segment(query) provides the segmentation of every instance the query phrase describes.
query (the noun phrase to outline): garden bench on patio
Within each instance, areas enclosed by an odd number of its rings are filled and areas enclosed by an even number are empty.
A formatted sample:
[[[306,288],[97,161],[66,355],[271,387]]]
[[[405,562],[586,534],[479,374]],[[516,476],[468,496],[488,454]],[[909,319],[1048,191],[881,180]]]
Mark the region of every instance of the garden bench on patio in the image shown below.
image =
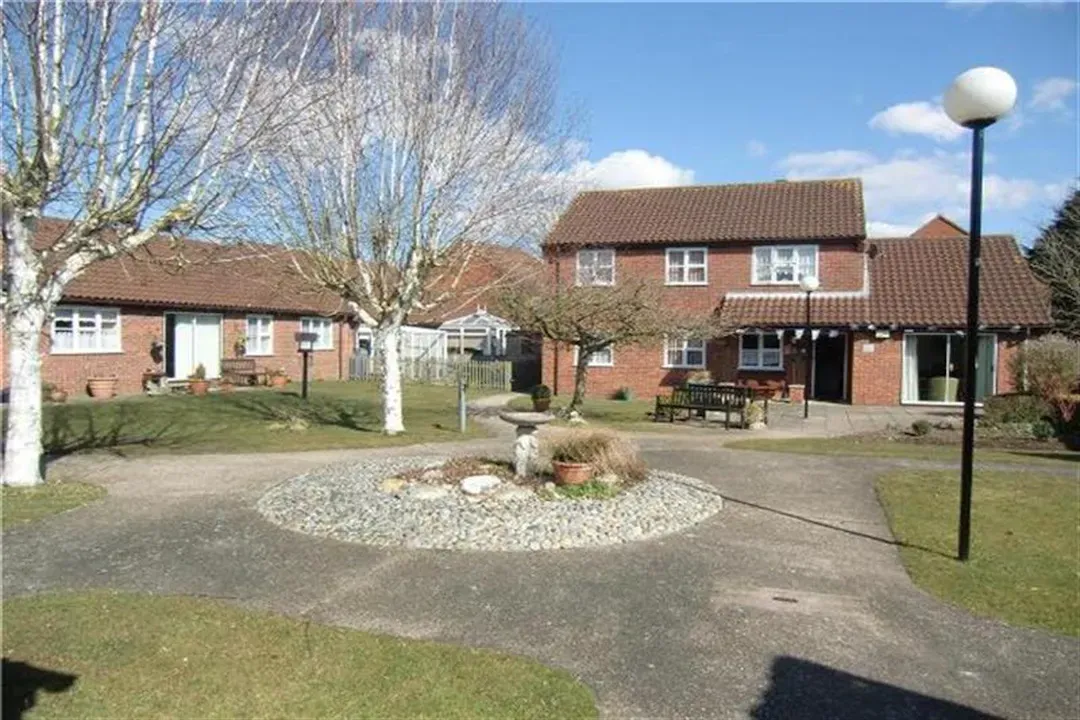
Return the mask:
[[[654,414],[654,422],[666,417],[669,422],[674,422],[677,411],[685,410],[687,420],[695,410],[703,414],[710,411],[725,413],[724,427],[730,428],[731,413],[737,413],[739,417],[739,426],[745,428],[749,425],[746,411],[753,400],[753,394],[750,388],[730,385],[692,384],[682,388],[675,388],[669,396],[657,396]],[[765,404],[767,414],[767,398]]]
[[[223,381],[228,381],[235,385],[254,385],[259,384],[259,379],[262,374],[257,370],[255,360],[251,358],[222,358],[220,365],[221,377]]]

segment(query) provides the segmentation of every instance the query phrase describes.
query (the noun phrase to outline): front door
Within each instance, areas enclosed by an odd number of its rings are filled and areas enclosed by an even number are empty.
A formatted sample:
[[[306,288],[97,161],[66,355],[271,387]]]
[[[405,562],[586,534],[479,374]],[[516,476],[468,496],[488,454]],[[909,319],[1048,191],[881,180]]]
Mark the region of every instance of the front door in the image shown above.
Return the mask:
[[[817,400],[842,401],[847,396],[845,391],[847,366],[847,336],[843,332],[830,337],[827,331],[821,331],[815,345],[812,397]]]
[[[201,363],[205,367],[207,379],[220,377],[220,360],[222,352],[221,325],[221,317],[217,315],[203,314],[176,313],[166,316],[166,369],[170,378],[179,379],[190,377]]]

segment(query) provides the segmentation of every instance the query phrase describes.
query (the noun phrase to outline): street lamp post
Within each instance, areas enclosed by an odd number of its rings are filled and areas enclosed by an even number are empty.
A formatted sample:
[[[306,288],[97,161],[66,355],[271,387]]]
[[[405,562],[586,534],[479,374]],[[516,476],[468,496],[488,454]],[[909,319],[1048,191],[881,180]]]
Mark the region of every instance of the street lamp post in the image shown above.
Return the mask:
[[[999,68],[979,67],[964,72],[953,81],[944,96],[944,110],[954,122],[973,131],[968,272],[963,426],[960,510],[957,559],[961,561],[968,561],[970,549],[970,532],[973,479],[973,456],[979,313],[979,287],[983,158],[983,131],[1014,108],[1018,89],[1011,76]]]
[[[814,275],[805,275],[800,280],[800,286],[806,296],[805,307],[806,359],[805,364],[804,393],[804,420],[809,418],[810,383],[812,372],[812,354],[813,344],[811,324],[811,294],[819,288],[819,279]]]

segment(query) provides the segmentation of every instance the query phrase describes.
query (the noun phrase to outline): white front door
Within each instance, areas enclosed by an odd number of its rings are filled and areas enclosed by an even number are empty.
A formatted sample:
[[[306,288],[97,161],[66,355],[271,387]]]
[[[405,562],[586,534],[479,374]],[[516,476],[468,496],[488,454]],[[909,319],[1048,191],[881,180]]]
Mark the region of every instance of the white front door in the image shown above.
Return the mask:
[[[221,334],[221,317],[217,315],[176,313],[175,318],[175,329],[173,335],[174,377],[182,379],[192,375],[200,363],[204,366],[207,378],[216,378],[220,376],[220,362],[222,345]]]

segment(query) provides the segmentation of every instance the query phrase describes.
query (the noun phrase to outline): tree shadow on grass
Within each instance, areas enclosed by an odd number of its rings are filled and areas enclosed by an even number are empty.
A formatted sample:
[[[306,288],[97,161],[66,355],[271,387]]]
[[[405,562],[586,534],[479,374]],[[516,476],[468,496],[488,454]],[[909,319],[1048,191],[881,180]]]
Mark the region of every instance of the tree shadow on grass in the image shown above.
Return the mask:
[[[1080,452],[1073,451],[1071,452],[1067,450],[1058,452],[1054,451],[1050,452],[1040,451],[1005,450],[1010,454],[1028,457],[1041,458],[1063,461],[1080,463]]]
[[[38,692],[59,693],[70,690],[77,679],[77,675],[40,668],[20,661],[3,658],[0,673],[3,677],[2,688],[2,715],[5,720],[18,720],[36,705]]]
[[[323,397],[310,397],[305,401],[298,393],[289,391],[275,394],[268,397],[262,394],[250,393],[236,396],[230,403],[237,409],[259,419],[269,422],[287,423],[296,419],[302,419],[314,425],[333,426],[364,432],[373,432],[372,424],[377,422],[377,417],[357,402]]]
[[[1002,720],[998,717],[973,708],[844,672],[815,662],[788,656],[779,656],[773,659],[769,686],[749,715],[756,720],[816,720],[823,717],[832,720],[875,720],[880,717],[895,720],[953,719],[960,720]]]
[[[180,432],[177,425],[169,419],[159,423],[151,423],[145,414],[137,411],[128,405],[119,403],[111,407],[88,404],[70,406],[58,409],[49,415],[43,431],[43,449],[46,462],[79,452],[94,450],[102,450],[124,457],[126,448],[141,447],[165,448],[182,446],[196,436],[194,432]]]

